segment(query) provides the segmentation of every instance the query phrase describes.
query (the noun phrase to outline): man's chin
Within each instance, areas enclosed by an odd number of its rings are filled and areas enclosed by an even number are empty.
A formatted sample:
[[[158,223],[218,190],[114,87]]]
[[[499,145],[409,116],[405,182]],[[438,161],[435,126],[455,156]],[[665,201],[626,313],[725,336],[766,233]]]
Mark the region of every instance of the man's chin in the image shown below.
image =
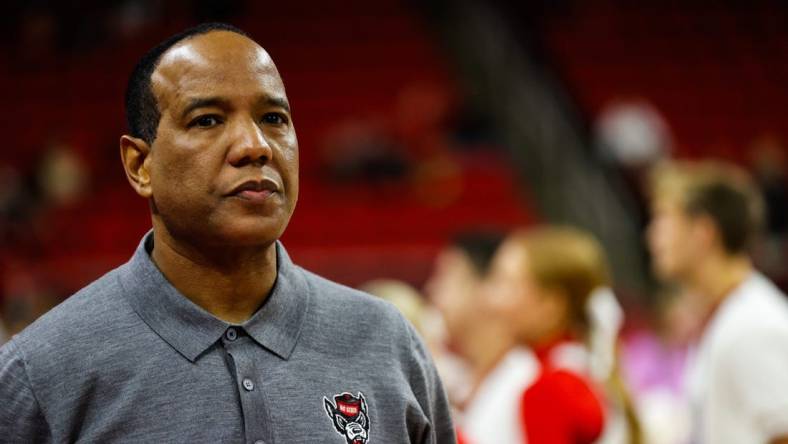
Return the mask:
[[[154,229],[162,230],[170,233],[171,237],[176,238],[196,246],[202,245],[212,248],[241,248],[270,246],[283,234],[289,218],[257,215],[227,215],[220,217],[208,217],[203,220],[196,220],[186,221],[181,219],[173,221],[178,223],[167,224],[163,219],[154,217]]]
[[[243,228],[223,230],[217,241],[229,247],[264,247],[269,246],[278,240],[284,230],[273,227],[245,227]]]
[[[231,244],[248,245],[252,245],[269,244],[279,239],[285,231],[291,217],[282,207],[272,214],[267,215],[255,214],[243,214],[235,216],[223,217],[223,222],[218,225],[218,230]]]

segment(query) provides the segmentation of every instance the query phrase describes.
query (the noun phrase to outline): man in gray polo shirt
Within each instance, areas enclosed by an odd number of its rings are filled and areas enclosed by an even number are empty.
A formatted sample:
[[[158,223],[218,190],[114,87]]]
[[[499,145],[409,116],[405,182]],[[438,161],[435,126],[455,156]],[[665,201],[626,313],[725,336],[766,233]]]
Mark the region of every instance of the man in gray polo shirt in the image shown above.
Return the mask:
[[[193,28],[164,42],[141,59],[130,80],[125,104],[131,133],[120,138],[121,156],[129,182],[139,195],[149,200],[153,226],[129,261],[78,292],[0,348],[0,442],[107,442],[350,443],[453,443],[454,436],[445,395],[427,352],[411,326],[389,304],[323,279],[292,264],[279,239],[293,211],[298,193],[298,148],[284,87],[272,60],[262,48],[236,28],[213,23]]]

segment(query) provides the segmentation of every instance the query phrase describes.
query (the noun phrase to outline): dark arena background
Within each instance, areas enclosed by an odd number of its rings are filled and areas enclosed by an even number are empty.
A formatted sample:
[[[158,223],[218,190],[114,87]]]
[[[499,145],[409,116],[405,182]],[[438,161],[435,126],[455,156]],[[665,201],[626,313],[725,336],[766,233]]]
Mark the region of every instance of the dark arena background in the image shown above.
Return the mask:
[[[246,31],[271,53],[286,85],[300,146],[300,199],[283,241],[297,264],[354,288],[376,279],[395,279],[422,290],[440,250],[458,234],[472,230],[503,231],[546,223],[571,224],[589,230],[603,243],[612,266],[617,294],[627,316],[623,334],[624,366],[633,392],[647,400],[653,376],[672,394],[682,360],[683,341],[674,338],[682,314],[671,310],[653,276],[643,234],[650,214],[644,180],[653,166],[668,159],[721,159],[746,168],[762,189],[768,208],[768,222],[752,253],[760,269],[784,289],[788,282],[786,233],[788,229],[788,149],[788,5],[778,1],[626,1],[622,0],[488,1],[475,0],[410,2],[393,0],[325,2],[185,1],[128,0],[124,1],[10,1],[3,4],[0,79],[3,139],[0,151],[0,314],[6,333],[0,343],[84,285],[127,260],[150,225],[147,204],[128,186],[119,158],[118,139],[125,130],[123,92],[133,64],[151,46],[186,27],[211,20],[230,23]],[[641,401],[643,421],[667,421],[673,401]],[[651,339],[664,346],[657,364],[638,354]]]

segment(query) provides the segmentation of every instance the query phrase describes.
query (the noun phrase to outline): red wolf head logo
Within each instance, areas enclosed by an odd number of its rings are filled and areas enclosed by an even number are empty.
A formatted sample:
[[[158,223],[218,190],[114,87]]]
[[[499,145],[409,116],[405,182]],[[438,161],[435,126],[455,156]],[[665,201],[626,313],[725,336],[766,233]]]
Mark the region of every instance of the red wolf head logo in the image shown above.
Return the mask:
[[[324,397],[324,406],[327,414],[332,421],[338,433],[344,436],[347,444],[366,444],[368,440],[369,436],[370,423],[367,411],[367,403],[362,393],[359,391],[357,396],[345,392],[334,396],[334,404],[328,398]]]

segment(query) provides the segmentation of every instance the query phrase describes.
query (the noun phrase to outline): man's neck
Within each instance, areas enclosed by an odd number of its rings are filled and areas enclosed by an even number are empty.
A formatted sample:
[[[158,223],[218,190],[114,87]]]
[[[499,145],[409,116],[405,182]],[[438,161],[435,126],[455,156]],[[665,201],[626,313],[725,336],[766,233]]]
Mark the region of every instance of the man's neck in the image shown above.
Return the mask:
[[[177,241],[164,230],[156,230],[154,234],[154,247],[150,257],[172,285],[190,300],[218,318],[233,324],[241,324],[250,318],[263,303],[269,294],[276,280],[277,270],[276,245],[272,243],[266,247],[236,249],[225,247],[215,249],[198,247]]]
[[[747,279],[753,271],[751,260],[745,255],[732,256],[720,253],[713,255],[698,265],[688,280],[688,286],[690,291],[701,296],[707,305],[711,308],[718,306],[727,296]]]

